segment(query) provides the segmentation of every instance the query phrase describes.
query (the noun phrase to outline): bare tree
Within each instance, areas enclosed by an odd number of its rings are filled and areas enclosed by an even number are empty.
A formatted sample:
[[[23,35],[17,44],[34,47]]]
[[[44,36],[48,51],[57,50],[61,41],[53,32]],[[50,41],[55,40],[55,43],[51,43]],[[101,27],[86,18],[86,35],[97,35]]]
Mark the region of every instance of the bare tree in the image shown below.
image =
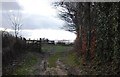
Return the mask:
[[[15,10],[15,11],[10,10],[8,16],[10,21],[12,25],[12,29],[14,30],[14,34],[16,38],[17,38],[22,25],[23,25],[22,20],[22,16],[19,10]]]

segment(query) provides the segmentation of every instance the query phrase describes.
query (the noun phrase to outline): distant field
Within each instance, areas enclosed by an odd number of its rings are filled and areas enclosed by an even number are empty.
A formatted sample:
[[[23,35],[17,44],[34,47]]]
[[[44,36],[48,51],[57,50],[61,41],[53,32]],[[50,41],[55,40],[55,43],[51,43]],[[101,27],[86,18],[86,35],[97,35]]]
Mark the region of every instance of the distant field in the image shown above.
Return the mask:
[[[72,47],[72,46],[57,45],[47,44],[43,44],[42,47],[42,51],[45,52],[62,52],[67,51],[73,48]]]
[[[49,67],[56,67],[56,62],[58,59],[61,60],[63,60],[61,61],[68,65],[70,64],[71,65],[75,65],[74,58],[75,54],[70,52],[73,47],[74,46],[70,46],[58,45],[45,44],[43,45],[42,46],[42,51],[45,52],[49,52],[53,54],[51,55],[50,55],[48,59],[49,65]]]

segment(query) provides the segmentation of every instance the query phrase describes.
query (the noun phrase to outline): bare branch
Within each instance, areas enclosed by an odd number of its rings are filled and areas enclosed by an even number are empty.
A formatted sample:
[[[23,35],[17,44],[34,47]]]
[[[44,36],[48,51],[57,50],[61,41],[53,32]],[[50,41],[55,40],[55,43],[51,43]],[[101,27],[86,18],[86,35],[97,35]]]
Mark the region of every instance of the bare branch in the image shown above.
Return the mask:
[[[12,24],[12,26],[11,26],[14,30],[15,36],[17,37],[20,29],[23,24],[21,24],[21,20],[22,22],[21,17],[22,17],[19,10],[18,10],[16,14],[16,12],[14,13],[9,14],[11,15],[8,14],[9,19]]]

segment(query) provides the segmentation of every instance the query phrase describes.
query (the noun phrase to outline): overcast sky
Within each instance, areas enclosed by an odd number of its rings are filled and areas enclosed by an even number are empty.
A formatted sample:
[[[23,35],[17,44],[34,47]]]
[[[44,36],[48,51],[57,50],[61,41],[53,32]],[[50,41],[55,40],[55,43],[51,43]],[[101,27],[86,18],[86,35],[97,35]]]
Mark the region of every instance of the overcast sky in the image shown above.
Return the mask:
[[[59,17],[58,19],[58,11],[53,7],[55,6],[51,5],[51,0],[33,0],[35,1],[31,0],[18,0],[15,2],[2,2],[2,11],[0,11],[0,12],[2,15],[2,25],[1,29],[6,28],[9,30],[13,29],[12,28],[11,25],[12,25],[9,19],[10,16],[11,18],[14,13],[15,16],[19,16],[21,20],[21,23],[23,23],[22,30],[21,28],[20,35],[21,35],[27,38],[36,39],[41,38],[45,38],[43,37],[53,40],[60,40],[64,39],[69,40],[74,40],[76,36],[75,35],[74,33],[68,32],[60,29],[60,26],[61,28],[64,24],[64,20],[63,22]],[[19,13],[18,11],[19,9]]]

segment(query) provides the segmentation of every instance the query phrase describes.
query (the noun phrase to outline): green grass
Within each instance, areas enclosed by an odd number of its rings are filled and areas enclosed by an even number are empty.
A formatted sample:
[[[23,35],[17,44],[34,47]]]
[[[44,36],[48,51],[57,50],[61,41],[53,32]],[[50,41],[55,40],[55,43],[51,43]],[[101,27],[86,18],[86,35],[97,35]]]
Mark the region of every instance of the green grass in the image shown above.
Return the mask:
[[[71,52],[70,52],[64,57],[62,57],[62,59],[63,63],[64,63],[69,66],[77,66],[76,60],[78,60],[75,53]]]
[[[49,67],[56,67],[56,62],[60,57],[61,55],[58,53],[55,54],[49,57],[48,61],[49,63]]]
[[[49,67],[56,67],[56,62],[59,58],[65,65],[73,67],[76,66],[78,67],[80,65],[81,61],[82,60],[77,58],[75,53],[73,52],[69,52],[65,55],[64,56],[64,52],[56,52],[56,53],[50,56],[48,60],[49,64]]]
[[[42,49],[43,49],[44,52],[48,52],[46,51],[50,52],[48,51],[53,52],[55,53],[48,58],[49,66],[50,67],[56,67],[56,62],[58,59],[62,59],[62,58],[64,54],[64,52],[69,51],[67,50],[71,48],[71,46],[67,46],[59,45],[49,45],[45,44]]]
[[[50,51],[61,52],[65,51],[71,48],[71,46],[67,46],[57,45],[53,45],[46,44],[42,45],[42,51],[47,52],[47,51],[50,52]]]
[[[43,44],[43,49],[42,47],[43,51],[48,52],[46,51],[51,51],[52,52],[53,51],[55,53],[48,58],[49,66],[50,67],[56,67],[56,61],[59,59],[61,59],[63,62],[64,63],[67,65],[72,66],[77,66],[78,65],[77,60],[78,60],[75,53],[73,52],[68,52],[71,47],[73,46],[69,46],[57,45],[49,45],[45,44],[44,46]],[[64,53],[66,53],[67,51],[67,54]]]
[[[69,46],[58,46],[60,45],[56,46],[56,50],[57,52],[66,51],[71,47]]]
[[[17,68],[16,69],[13,73],[15,75],[29,75],[32,71],[32,69],[31,69],[33,65],[37,63],[37,57],[30,53],[28,53],[25,58],[23,63]]]
[[[77,65],[76,61],[77,57],[76,59],[76,54],[72,52],[68,52],[71,47],[72,46],[68,46],[56,45],[44,45],[43,47],[43,51],[49,51],[53,49],[54,54],[52,55],[48,58],[49,66],[50,67],[56,67],[56,62],[59,58],[60,59],[67,65],[72,66],[76,66]],[[66,51],[67,53],[65,56]]]

